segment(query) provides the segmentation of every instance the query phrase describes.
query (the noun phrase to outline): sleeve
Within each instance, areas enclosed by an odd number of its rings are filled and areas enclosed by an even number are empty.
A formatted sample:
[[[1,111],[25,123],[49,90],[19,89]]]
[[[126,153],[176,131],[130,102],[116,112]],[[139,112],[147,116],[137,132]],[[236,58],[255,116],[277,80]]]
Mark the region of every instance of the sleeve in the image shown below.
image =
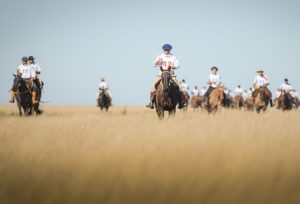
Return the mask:
[[[180,66],[180,64],[176,56],[174,60],[174,65],[177,70]]]
[[[33,68],[31,66],[30,72],[31,70],[31,77],[34,78],[36,77],[36,74]]]
[[[253,84],[256,84],[257,82],[257,78],[256,76],[253,82]]]
[[[161,62],[160,63],[161,59],[161,55],[157,56],[153,63],[154,68],[155,66],[159,66]]]
[[[41,68],[37,63],[37,69],[36,70],[37,72],[41,72]]]

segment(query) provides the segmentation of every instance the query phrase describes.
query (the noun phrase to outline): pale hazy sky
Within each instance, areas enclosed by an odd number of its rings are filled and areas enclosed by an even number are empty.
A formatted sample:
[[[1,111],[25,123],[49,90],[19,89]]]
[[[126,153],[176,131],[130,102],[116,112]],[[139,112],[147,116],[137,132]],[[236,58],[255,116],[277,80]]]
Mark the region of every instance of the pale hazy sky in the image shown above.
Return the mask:
[[[176,72],[179,79],[185,78],[191,87],[195,85],[203,86],[208,76],[211,66],[219,67],[221,76],[225,85],[233,89],[239,84],[248,89],[252,83],[258,67],[264,68],[271,81],[271,89],[274,91],[286,76],[296,89],[300,90],[300,21],[300,1],[295,0],[269,1],[258,0],[248,1],[231,0],[227,1],[160,0],[143,1],[133,0],[122,1],[112,0],[103,1],[89,0],[0,0],[0,53],[1,57],[0,66],[0,103],[8,103],[8,91],[12,83],[12,74],[20,63],[20,57],[27,55],[34,55],[42,68],[42,78],[45,82],[44,100],[57,104],[95,104],[95,98],[98,82],[101,76],[105,76],[110,85],[115,104],[146,104],[149,99],[149,91],[157,70],[151,66],[154,59],[160,53],[162,44],[169,43],[174,47],[173,53],[177,56],[181,64],[181,68]]]

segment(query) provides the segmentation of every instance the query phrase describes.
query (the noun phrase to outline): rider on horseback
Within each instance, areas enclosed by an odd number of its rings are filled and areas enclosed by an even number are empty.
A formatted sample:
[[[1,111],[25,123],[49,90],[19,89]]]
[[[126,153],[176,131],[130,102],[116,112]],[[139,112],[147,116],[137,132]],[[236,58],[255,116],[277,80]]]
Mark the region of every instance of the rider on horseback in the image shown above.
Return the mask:
[[[28,59],[28,65],[30,65],[35,73],[36,76],[34,80],[35,85],[36,85],[40,92],[40,94],[43,87],[43,82],[40,81],[40,77],[39,76],[41,73],[41,68],[34,60],[36,59],[32,56],[29,56]]]
[[[104,77],[102,77],[100,82],[98,86],[100,92],[103,91],[104,91],[108,98],[109,98],[110,104],[112,103],[112,99],[111,95],[109,91],[109,87],[107,82],[106,81]]]
[[[154,108],[153,103],[154,97],[155,99],[156,90],[156,86],[157,84],[160,80],[162,71],[169,70],[172,78],[172,80],[175,84],[175,85],[179,87],[179,91],[180,93],[178,94],[179,106],[180,109],[184,107],[184,103],[182,95],[183,95],[183,90],[182,86],[178,82],[175,75],[174,70],[179,68],[179,63],[177,57],[171,53],[172,47],[170,44],[164,44],[162,48],[165,52],[158,56],[157,57],[154,62],[154,67],[158,67],[160,68],[159,73],[156,77],[153,84],[150,95],[150,102],[148,106],[147,104],[147,107],[152,108]]]
[[[192,91],[191,90],[191,95],[194,97],[200,96],[200,93],[197,86],[196,85]]]
[[[280,89],[286,93],[288,98],[291,100],[292,100],[292,98],[291,94],[290,94],[293,89],[293,88],[289,82],[287,78],[285,78],[284,81],[285,82],[281,84]]]
[[[34,104],[38,103],[37,98],[37,93],[38,91],[36,86],[34,82],[33,84],[33,80],[36,78],[36,74],[32,68],[32,66],[28,65],[28,59],[27,57],[23,57],[22,60],[22,64],[18,67],[16,71],[16,75],[21,77],[22,80],[24,80],[29,90],[31,90],[32,98],[32,103]],[[11,89],[11,94],[9,102],[12,103],[14,103],[17,91],[16,88],[18,87],[15,87]]]
[[[208,99],[210,94],[214,89],[218,87],[218,85],[221,85],[221,81],[220,76],[217,72],[218,72],[218,68],[214,66],[214,67],[211,68],[211,75],[210,73],[209,78],[207,82],[207,83],[209,86],[205,94],[204,95],[204,104],[207,105],[208,105]]]
[[[237,96],[237,95],[242,96],[244,91],[243,90],[240,85],[238,85],[234,92],[234,95]]]
[[[258,75],[255,78],[253,84],[254,90],[252,94],[253,99],[254,101],[259,92],[259,88],[264,86],[266,87],[266,91],[265,93],[267,96],[269,98],[271,107],[273,106],[272,95],[272,94],[268,88],[267,87],[270,83],[268,78],[265,74],[264,76],[264,70],[261,69],[257,70]]]

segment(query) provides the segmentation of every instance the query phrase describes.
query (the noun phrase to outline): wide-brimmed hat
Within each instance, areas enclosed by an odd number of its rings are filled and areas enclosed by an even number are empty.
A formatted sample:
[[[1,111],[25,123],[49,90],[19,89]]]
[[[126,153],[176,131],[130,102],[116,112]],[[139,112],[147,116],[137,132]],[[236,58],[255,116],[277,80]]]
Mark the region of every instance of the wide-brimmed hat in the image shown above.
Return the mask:
[[[28,59],[29,60],[34,60],[35,58],[33,56],[29,56]]]
[[[255,72],[259,73],[260,72],[264,72],[264,70],[262,69],[257,69],[257,71]]]

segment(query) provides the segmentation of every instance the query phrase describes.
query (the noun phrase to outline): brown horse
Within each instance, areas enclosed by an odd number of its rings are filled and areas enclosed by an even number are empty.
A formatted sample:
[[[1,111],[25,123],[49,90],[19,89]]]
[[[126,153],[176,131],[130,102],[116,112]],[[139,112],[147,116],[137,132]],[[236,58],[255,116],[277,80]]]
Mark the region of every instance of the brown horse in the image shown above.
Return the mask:
[[[190,97],[188,93],[187,92],[183,92],[183,96],[184,106],[183,110],[185,110],[186,112],[189,103]]]
[[[287,110],[291,110],[292,108],[292,100],[293,100],[291,96],[288,92],[282,91],[280,97],[278,99],[278,108],[283,110],[283,111]]]
[[[181,94],[179,90],[179,87],[175,85],[175,82],[171,79],[171,75],[169,71],[163,71],[161,75],[161,79],[158,86],[156,90],[155,99],[155,106],[157,114],[160,119],[164,118],[164,111],[168,111],[169,112],[169,116],[174,116],[176,111],[176,107],[178,103],[178,95]]]
[[[234,107],[237,109],[241,109],[242,108],[244,104],[244,100],[242,96],[241,95],[238,95],[234,96]]]
[[[245,110],[252,111],[254,110],[254,102],[252,98],[250,97],[251,98],[246,98],[244,102],[244,106]]]
[[[254,102],[257,113],[260,113],[261,110],[266,111],[270,99],[269,92],[266,86],[261,86],[261,87],[255,90],[253,95],[254,99]]]
[[[209,103],[207,107],[207,109],[209,113],[213,112],[215,113],[219,107],[220,108],[222,106],[222,102],[224,98],[224,86],[222,85],[220,85],[216,88],[210,93],[208,101]]]
[[[198,111],[199,106],[201,109],[202,107],[202,105],[204,97],[202,96],[193,96],[191,100],[191,106],[195,112],[196,109]]]

